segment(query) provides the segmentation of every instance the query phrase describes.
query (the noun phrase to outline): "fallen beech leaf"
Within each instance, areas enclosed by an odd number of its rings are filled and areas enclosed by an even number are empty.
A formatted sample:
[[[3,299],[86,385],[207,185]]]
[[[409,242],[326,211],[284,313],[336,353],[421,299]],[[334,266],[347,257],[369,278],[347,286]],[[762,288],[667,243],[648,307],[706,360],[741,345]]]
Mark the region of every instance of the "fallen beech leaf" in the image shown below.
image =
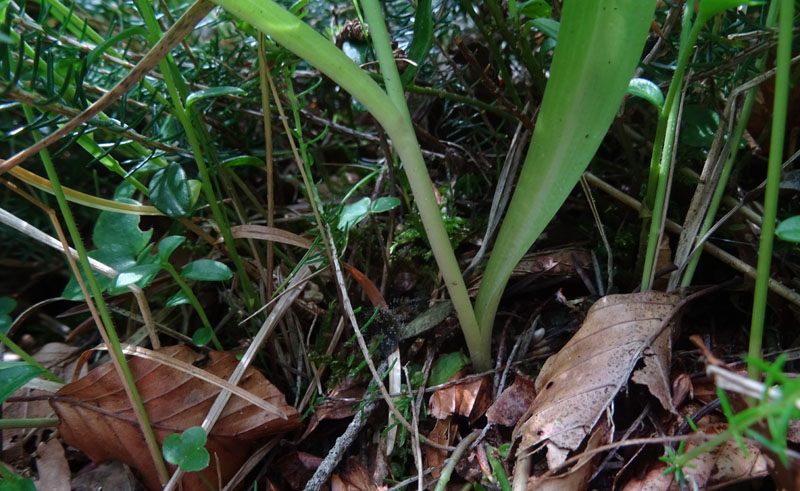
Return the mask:
[[[747,455],[743,454],[737,442],[731,439],[720,446],[695,458],[683,470],[688,482],[698,489],[718,488],[738,481],[759,478],[767,475],[767,460],[757,445],[745,440]],[[633,479],[626,484],[624,491],[646,490],[651,491],[676,491],[683,488],[676,481],[673,473],[664,474],[668,464],[657,461],[642,479]],[[727,423],[698,424],[700,430],[711,435],[724,431],[727,427]],[[684,453],[689,451],[697,445],[687,441]]]
[[[551,468],[563,462],[569,450],[576,450],[628,379],[636,364],[661,327],[662,321],[671,311],[678,300],[679,296],[653,291],[634,294],[605,296],[592,306],[581,328],[559,352],[546,361],[536,381],[537,395],[522,422],[514,431],[515,438],[521,438],[520,452],[525,452],[545,442],[548,447],[548,462]]]
[[[137,470],[148,489],[160,489],[156,472],[125,393],[112,366],[108,364],[92,370],[88,375],[63,387],[51,402],[60,420],[59,428],[66,442],[82,451],[94,461],[119,460]],[[300,414],[285,402],[285,397],[256,370],[249,368],[239,386],[281,409],[287,416],[287,420],[280,419],[236,396],[231,399],[208,437],[206,448],[211,455],[211,464],[202,474],[211,482],[227,482],[249,455],[251,447],[261,438],[292,430],[299,425]],[[201,425],[207,413],[220,391],[218,387],[175,369],[146,359],[133,358],[129,364],[158,441],[161,445],[169,434],[182,432],[190,427]],[[228,378],[238,363],[234,354],[226,352],[211,352],[207,371],[217,377]],[[159,352],[188,363],[196,362],[198,355],[186,346],[163,347]],[[202,489],[204,485],[196,474],[187,474],[183,479],[184,489]]]
[[[331,491],[376,491],[387,488],[383,486],[380,488],[372,481],[368,471],[355,456],[350,456],[347,460],[346,465],[341,468],[340,472],[331,476]]]
[[[512,385],[504,390],[500,396],[486,412],[488,423],[512,427],[516,425],[535,399],[536,393],[534,381],[524,375],[518,374],[515,379]]]
[[[292,245],[306,249],[310,248],[312,244],[308,239],[290,232],[278,228],[260,225],[239,225],[231,227],[231,232],[234,238],[245,238],[272,241]]]
[[[489,394],[491,383],[487,375],[478,379],[463,382],[438,390],[431,395],[429,407],[429,414],[438,419],[442,419],[453,414],[458,414],[469,418],[474,421],[482,416],[491,402]],[[450,380],[457,380],[465,375],[460,371],[452,376]]]
[[[429,433],[428,438],[434,442],[443,445],[452,445],[457,431],[457,425],[451,421],[453,419],[449,417],[442,419],[437,419],[433,430]],[[425,468],[433,468],[432,476],[437,479],[441,474],[443,465],[447,457],[447,453],[444,450],[432,447],[426,447],[425,456]]]
[[[295,451],[288,454],[277,462],[277,469],[293,490],[303,489],[323,460],[322,458],[303,452]]]
[[[68,491],[71,489],[70,480],[71,472],[65,454],[63,447],[57,438],[51,438],[50,440],[39,445],[36,458],[38,473],[38,478],[36,482],[37,489],[55,491]]]
[[[126,465],[118,461],[112,461],[103,463],[85,472],[81,472],[72,479],[72,491],[95,491],[102,490],[129,491],[140,490],[141,486],[136,480],[130,468]]]

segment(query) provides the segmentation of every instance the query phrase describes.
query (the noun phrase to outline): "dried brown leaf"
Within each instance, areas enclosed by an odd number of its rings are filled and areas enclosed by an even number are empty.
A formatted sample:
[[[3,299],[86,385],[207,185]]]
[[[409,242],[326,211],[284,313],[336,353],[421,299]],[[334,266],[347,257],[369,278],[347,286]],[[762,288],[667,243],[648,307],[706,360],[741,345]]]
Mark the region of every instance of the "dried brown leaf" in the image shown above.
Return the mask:
[[[63,446],[56,438],[51,438],[50,440],[39,445],[36,458],[38,473],[38,478],[36,482],[37,489],[55,491],[71,491],[70,478],[71,474],[69,465],[66,458]]]
[[[427,437],[432,441],[442,445],[452,445],[457,431],[457,425],[451,421],[452,417],[443,419],[437,419],[434,428]],[[426,447],[425,456],[425,468],[433,468],[432,476],[437,479],[441,474],[442,468],[439,466],[443,465],[447,457],[447,453],[443,450],[432,447]]]
[[[341,467],[339,473],[331,475],[331,491],[376,491],[387,488],[384,486],[378,487],[372,480],[368,471],[355,456],[350,456],[347,461],[345,466]]]
[[[110,364],[98,367],[79,380],[63,387],[51,403],[61,421],[59,427],[66,442],[82,451],[94,461],[119,460],[138,470],[146,486],[152,489],[159,488],[157,476],[139,428],[115,370]],[[239,386],[281,409],[289,419],[282,420],[237,397],[232,397],[209,436],[206,447],[211,455],[211,464],[203,473],[210,482],[218,482],[218,471],[225,483],[246,459],[252,446],[261,438],[292,430],[299,425],[300,416],[295,409],[287,404],[284,396],[255,369],[249,368]],[[129,364],[158,441],[162,444],[167,435],[181,432],[190,427],[201,425],[207,413],[220,391],[218,387],[175,369],[136,357]],[[211,352],[207,372],[227,379],[238,364],[236,357],[229,352]],[[163,347],[159,352],[188,363],[196,362],[198,355],[186,346]],[[183,480],[185,489],[199,489],[203,486],[198,476],[189,473]]]
[[[141,486],[136,480],[130,468],[126,465],[117,461],[113,461],[103,463],[85,472],[81,472],[72,479],[72,491],[93,491],[102,490],[129,491],[140,490]]]
[[[347,377],[334,387],[326,397],[324,401],[317,406],[312,416],[309,420],[305,430],[299,441],[303,440],[318,426],[321,421],[328,419],[341,419],[350,417],[354,415],[365,392],[365,387],[353,377]]]
[[[490,394],[491,382],[488,375],[480,378],[463,382],[440,389],[433,393],[430,399],[429,413],[439,420],[453,414],[458,414],[469,418],[474,421],[483,415],[490,404]],[[459,371],[449,379],[456,380],[464,376],[463,371]]]
[[[511,427],[515,426],[530,406],[536,395],[535,384],[533,380],[523,375],[517,375],[512,385],[504,390],[500,396],[486,412],[488,423],[501,425]]]
[[[664,318],[668,316],[679,299],[676,295],[652,291],[637,294],[605,296],[592,306],[581,328],[559,352],[546,361],[536,381],[537,395],[521,425],[514,430],[515,438],[521,438],[520,452],[525,452],[542,443],[548,442],[548,461],[551,467],[560,464],[570,450],[576,450],[625,383],[647,347],[659,333]],[[557,455],[551,455],[558,449]]]
[[[288,454],[277,462],[277,468],[282,476],[287,482],[292,490],[303,489],[305,485],[311,478],[323,460],[322,458],[303,452],[295,451]]]

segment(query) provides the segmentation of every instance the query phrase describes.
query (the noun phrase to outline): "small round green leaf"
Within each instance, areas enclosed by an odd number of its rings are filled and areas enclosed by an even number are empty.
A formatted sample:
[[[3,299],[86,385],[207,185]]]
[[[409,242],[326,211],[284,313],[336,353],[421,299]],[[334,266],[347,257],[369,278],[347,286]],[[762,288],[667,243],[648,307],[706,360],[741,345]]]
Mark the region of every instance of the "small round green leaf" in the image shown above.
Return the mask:
[[[380,197],[375,200],[371,205],[369,209],[370,213],[381,213],[392,209],[400,205],[401,203],[400,199],[393,197]]]
[[[152,235],[152,230],[143,231],[139,228],[140,216],[103,211],[100,215],[95,225],[93,233],[93,241],[96,247],[102,251],[103,257],[103,262],[117,269],[121,261],[131,260],[144,249],[149,242]],[[122,198],[115,201],[131,204],[139,204],[136,200]]]
[[[212,337],[213,333],[212,329],[205,327],[195,331],[195,332],[192,336],[192,340],[195,345],[200,347],[204,346],[208,344]]]
[[[7,297],[0,297],[0,314],[9,314],[17,307],[17,302],[13,298]]]
[[[168,236],[161,240],[158,245],[158,253],[159,257],[162,262],[168,262],[170,256],[174,250],[187,239],[183,236]]]
[[[160,264],[138,264],[120,272],[120,274],[114,278],[109,287],[111,291],[123,288],[135,283],[138,283],[140,287],[144,287],[151,282],[161,269]]]
[[[683,128],[680,135],[681,142],[692,147],[708,148],[714,139],[714,135],[718,128],[720,119],[718,114],[714,111],[706,106],[694,105],[689,105],[684,108],[682,118]]]
[[[791,242],[800,242],[800,216],[794,216],[783,221],[779,224],[776,230],[776,234],[780,239]]]
[[[189,264],[182,269],[181,276],[185,278],[204,281],[222,281],[230,279],[233,274],[229,267],[222,263],[217,261],[206,259],[200,259]]]
[[[664,97],[662,92],[656,84],[649,80],[641,78],[635,78],[630,81],[627,91],[627,93],[641,98],[653,104],[655,107],[660,109],[664,101]]]
[[[177,465],[185,472],[192,472],[204,470],[208,466],[210,459],[208,451],[204,448],[207,438],[205,430],[201,427],[193,427],[184,431],[181,435],[175,434],[171,434],[166,437],[163,446],[163,453],[164,457],[169,463]]]
[[[191,195],[186,175],[181,166],[176,162],[171,162],[168,166],[156,172],[150,181],[148,189],[154,206],[166,215],[172,218],[178,218],[187,216],[191,209]]]

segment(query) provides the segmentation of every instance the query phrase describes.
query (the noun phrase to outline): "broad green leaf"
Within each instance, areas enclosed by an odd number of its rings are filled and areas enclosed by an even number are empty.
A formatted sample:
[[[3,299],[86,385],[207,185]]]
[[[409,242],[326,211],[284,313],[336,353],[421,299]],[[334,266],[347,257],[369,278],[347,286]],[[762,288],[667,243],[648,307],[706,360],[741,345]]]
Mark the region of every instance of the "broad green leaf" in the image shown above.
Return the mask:
[[[353,226],[357,224],[369,215],[370,207],[370,200],[367,196],[356,202],[345,206],[342,211],[337,228],[342,231],[347,231]]]
[[[469,359],[461,352],[454,352],[445,356],[436,362],[432,368],[431,371],[428,383],[429,386],[437,386],[445,383],[459,370],[469,363]]]
[[[237,95],[246,95],[246,91],[240,88],[231,86],[222,86],[218,87],[214,87],[201,90],[189,94],[186,100],[186,109],[190,108],[195,102],[204,98],[215,97],[234,94]]]
[[[710,147],[719,126],[720,119],[718,114],[714,111],[706,106],[694,105],[689,105],[683,108],[682,119],[682,123],[683,127],[680,134],[680,138],[682,143],[693,147],[706,148]]]
[[[207,259],[200,259],[189,264],[184,267],[181,272],[181,276],[188,279],[207,281],[222,281],[230,279],[233,274],[228,266],[220,262]]]
[[[168,262],[170,256],[178,246],[179,246],[187,239],[183,236],[168,236],[161,240],[158,245],[158,253],[159,257],[162,262]]]
[[[635,78],[630,81],[627,91],[627,93],[641,98],[653,104],[656,108],[660,109],[664,102],[664,96],[661,90],[656,84],[649,80],[641,78]]]
[[[776,235],[783,240],[793,242],[800,242],[800,216],[794,216],[783,221],[779,224],[776,230]]]
[[[552,12],[549,4],[544,0],[531,0],[520,5],[519,9],[522,14],[531,19],[550,17]]]
[[[194,472],[203,470],[208,466],[210,459],[209,453],[204,447],[208,436],[202,427],[197,426],[187,429],[180,435],[174,433],[167,436],[164,441],[163,448],[163,454],[165,459],[170,463],[179,466],[182,471],[189,472]]]
[[[4,402],[8,397],[30,380],[45,373],[43,369],[30,365],[25,362],[0,362],[0,404]]]
[[[36,491],[36,488],[31,478],[24,478],[15,474],[11,474],[10,476],[4,476],[2,481],[0,481],[0,491]],[[0,465],[4,465],[1,462]]]
[[[614,118],[641,56],[656,6],[656,0],[571,0],[564,3],[559,30],[548,82],[522,171],[485,271],[475,304],[475,312],[480,330],[481,344],[488,353],[491,343],[491,332],[499,302],[513,268],[538,237],[567,198],[596,152]]]
[[[369,213],[381,213],[392,209],[400,205],[401,203],[400,199],[393,197],[380,197],[375,200],[371,205],[369,209]]]
[[[190,195],[190,206],[193,207],[196,205],[202,189],[202,185],[200,181],[193,179],[189,179],[188,183]]]
[[[155,207],[166,215],[172,218],[179,218],[187,216],[191,210],[191,195],[185,172],[177,162],[170,162],[167,167],[161,169],[153,175],[148,187],[151,199]]]
[[[419,68],[424,62],[430,52],[433,38],[433,23],[432,0],[418,0],[414,18],[413,38],[407,50],[406,57],[413,62],[403,72],[401,76],[401,80],[403,84],[407,84],[412,81]]]
[[[100,214],[93,231],[93,242],[98,249],[103,250],[105,259],[114,258],[124,259],[133,258],[141,252],[149,242],[153,232],[149,230],[145,232],[139,229],[140,216],[103,211]],[[128,199],[116,199],[120,202],[139,205],[136,201]]]
[[[166,301],[165,304],[166,307],[172,307],[185,304],[190,304],[191,302],[190,300],[183,290],[179,290]]]
[[[213,333],[212,329],[205,327],[197,330],[195,332],[192,336],[192,340],[195,345],[201,347],[207,345],[210,341],[212,337]]]

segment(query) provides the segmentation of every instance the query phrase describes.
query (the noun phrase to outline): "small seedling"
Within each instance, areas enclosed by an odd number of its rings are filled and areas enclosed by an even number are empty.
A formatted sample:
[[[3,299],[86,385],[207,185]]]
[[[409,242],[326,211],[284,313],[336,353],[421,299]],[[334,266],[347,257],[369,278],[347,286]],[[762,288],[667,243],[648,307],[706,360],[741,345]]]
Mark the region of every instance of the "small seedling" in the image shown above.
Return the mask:
[[[163,454],[165,459],[170,463],[179,466],[181,470],[188,472],[199,471],[204,469],[209,465],[210,457],[208,452],[205,448],[207,437],[205,430],[201,427],[192,427],[184,431],[181,435],[174,433],[166,437],[163,446]]]

